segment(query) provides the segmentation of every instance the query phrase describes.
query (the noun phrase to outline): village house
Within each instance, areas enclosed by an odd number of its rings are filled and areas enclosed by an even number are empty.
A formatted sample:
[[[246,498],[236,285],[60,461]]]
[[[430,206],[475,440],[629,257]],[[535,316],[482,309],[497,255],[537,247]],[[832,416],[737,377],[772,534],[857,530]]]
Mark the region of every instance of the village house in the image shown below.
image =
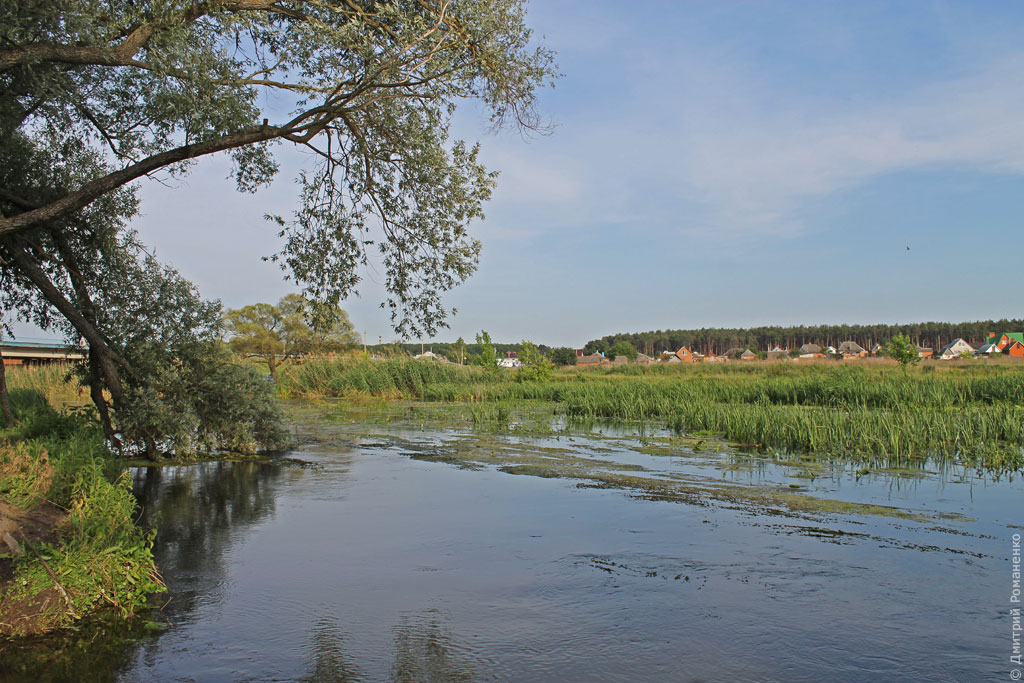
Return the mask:
[[[825,355],[822,350],[822,346],[812,343],[805,343],[800,348],[800,359],[825,358]]]
[[[1024,344],[1014,339],[1005,347],[1004,352],[1009,356],[1015,358],[1024,358]]]
[[[986,343],[976,349],[975,352],[976,355],[984,355],[989,356],[1001,353],[1001,351],[996,344],[992,343]]]
[[[740,356],[740,360],[745,361],[750,361],[754,360],[758,357],[754,352],[747,348]]]
[[[1018,332],[1005,332],[993,342],[991,340],[996,336],[992,333],[989,334],[990,343],[995,343],[1000,350],[1005,352],[1008,346],[1009,346],[1015,341],[1021,344],[1024,344],[1024,333]]]
[[[918,346],[918,354],[920,358],[924,359],[928,358],[932,358],[934,354],[933,349],[929,347]]]
[[[675,353],[681,362],[690,362],[688,363],[696,362],[697,359],[690,349],[686,347],[680,347]]]
[[[587,355],[581,355],[577,357],[577,366],[598,366],[607,361],[605,357],[598,353]]]
[[[643,353],[638,353],[636,358],[634,362],[639,364],[648,365],[657,362],[652,358]]]
[[[852,341],[846,341],[839,344],[838,352],[844,359],[857,358],[865,358],[867,355],[867,351],[857,343]]]
[[[766,356],[768,360],[781,360],[788,359],[789,355],[787,350],[783,349],[776,345],[767,352]]]
[[[941,351],[939,357],[944,360],[958,359],[965,354],[974,354],[974,349],[961,338],[957,338],[945,346]]]

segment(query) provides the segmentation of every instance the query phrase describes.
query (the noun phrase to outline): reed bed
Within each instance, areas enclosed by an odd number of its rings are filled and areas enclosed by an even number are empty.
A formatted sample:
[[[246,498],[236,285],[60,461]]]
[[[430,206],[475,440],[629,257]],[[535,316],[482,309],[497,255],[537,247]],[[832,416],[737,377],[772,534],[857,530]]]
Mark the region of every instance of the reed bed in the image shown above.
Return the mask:
[[[10,390],[32,390],[42,395],[50,405],[61,406],[89,400],[89,393],[78,381],[72,371],[73,365],[61,363],[53,363],[39,366],[9,366],[5,372],[7,384]]]
[[[385,361],[322,361],[291,368],[281,388],[286,396],[345,396],[354,393],[433,401],[547,401],[574,418],[603,418],[639,422],[660,421],[680,433],[709,432],[749,447],[843,458],[898,467],[933,459],[970,464],[1001,471],[1022,469],[1024,462],[1024,370],[1018,366],[977,364],[904,372],[895,366],[879,364],[767,364],[720,366],[632,366],[559,372],[549,381],[519,382],[515,372],[493,372],[404,359]]]

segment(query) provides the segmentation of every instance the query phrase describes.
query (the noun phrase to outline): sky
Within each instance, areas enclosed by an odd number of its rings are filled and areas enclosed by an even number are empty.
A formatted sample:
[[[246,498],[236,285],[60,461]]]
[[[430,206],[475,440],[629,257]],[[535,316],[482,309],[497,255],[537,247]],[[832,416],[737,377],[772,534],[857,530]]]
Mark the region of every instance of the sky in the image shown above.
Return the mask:
[[[1007,1],[769,2],[533,0],[527,21],[543,44],[556,51],[562,79],[540,93],[539,110],[553,126],[552,134],[525,139],[513,130],[492,134],[480,109],[466,105],[457,112],[455,135],[482,143],[485,165],[501,172],[498,189],[471,231],[484,245],[478,272],[444,299],[459,312],[434,339],[446,342],[487,330],[496,341],[579,347],[589,340],[618,332],[727,326],[980,320],[1024,316],[1018,281],[1024,238],[1024,3]],[[206,159],[184,180],[147,181],[141,186],[142,212],[135,227],[161,258],[229,308],[275,300],[294,290],[275,265],[260,261],[280,244],[264,213],[289,214],[297,204],[293,170],[307,159],[290,151],[275,185],[255,195],[236,193],[225,159]],[[370,343],[394,341],[377,272],[365,272],[360,295],[342,304]]]

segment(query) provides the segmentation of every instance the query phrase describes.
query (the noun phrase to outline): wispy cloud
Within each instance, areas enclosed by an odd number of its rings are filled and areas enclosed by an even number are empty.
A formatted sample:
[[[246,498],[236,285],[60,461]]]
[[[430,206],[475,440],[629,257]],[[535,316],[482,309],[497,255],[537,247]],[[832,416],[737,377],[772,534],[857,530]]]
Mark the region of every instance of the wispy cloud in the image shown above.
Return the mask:
[[[1015,56],[974,74],[922,87],[890,101],[870,103],[819,101],[812,98],[788,98],[775,105],[769,94],[747,84],[733,86],[751,94],[744,107],[717,106],[717,98],[706,99],[689,118],[690,127],[675,139],[681,163],[678,176],[685,189],[682,196],[704,208],[704,224],[689,227],[697,232],[708,229],[724,234],[796,234],[809,228],[802,219],[806,200],[832,195],[887,173],[949,165],[982,171],[1024,173],[1024,92],[1012,85],[1024,68],[1024,56]]]
[[[690,53],[666,60],[654,54],[649,62],[635,57],[608,80],[616,81],[618,101],[608,100],[556,113],[562,126],[538,145],[511,144],[489,158],[503,172],[490,216],[506,226],[520,216],[542,217],[547,229],[584,228],[598,222],[637,222],[655,231],[721,238],[796,236],[818,228],[806,219],[813,203],[885,175],[910,170],[953,168],[1000,173],[1024,173],[1024,90],[1016,86],[1024,69],[1024,53],[1009,55],[952,78],[920,85],[887,96],[817,95],[802,84],[789,89],[765,82],[748,61],[728,62],[720,54]]]

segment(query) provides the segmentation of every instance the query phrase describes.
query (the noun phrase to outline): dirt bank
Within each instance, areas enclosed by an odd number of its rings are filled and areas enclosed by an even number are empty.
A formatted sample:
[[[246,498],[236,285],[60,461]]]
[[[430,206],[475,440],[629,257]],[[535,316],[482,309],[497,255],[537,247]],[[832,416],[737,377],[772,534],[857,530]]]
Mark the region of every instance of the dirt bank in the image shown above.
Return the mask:
[[[38,549],[42,543],[55,543],[58,539],[60,526],[66,517],[66,512],[51,504],[45,503],[28,511],[0,500],[0,595],[6,595],[11,586],[15,556],[25,553],[32,554],[30,546]],[[5,599],[0,606],[0,635],[40,633],[44,629],[42,616],[51,611],[58,603],[63,604],[64,598],[55,584],[51,589],[25,600]]]

